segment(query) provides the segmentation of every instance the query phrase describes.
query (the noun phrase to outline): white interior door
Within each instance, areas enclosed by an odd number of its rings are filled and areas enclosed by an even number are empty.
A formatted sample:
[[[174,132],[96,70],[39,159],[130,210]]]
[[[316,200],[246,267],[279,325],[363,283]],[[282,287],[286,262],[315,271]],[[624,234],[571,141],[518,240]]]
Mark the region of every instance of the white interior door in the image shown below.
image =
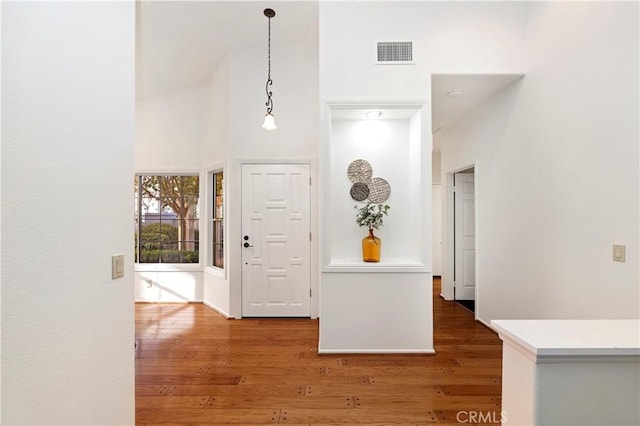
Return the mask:
[[[458,173],[454,175],[454,206],[455,274],[455,287],[454,294],[456,300],[475,300],[475,217],[474,194],[474,173]]]
[[[242,316],[282,317],[287,316],[310,317],[310,167],[306,164],[252,164],[242,165]]]

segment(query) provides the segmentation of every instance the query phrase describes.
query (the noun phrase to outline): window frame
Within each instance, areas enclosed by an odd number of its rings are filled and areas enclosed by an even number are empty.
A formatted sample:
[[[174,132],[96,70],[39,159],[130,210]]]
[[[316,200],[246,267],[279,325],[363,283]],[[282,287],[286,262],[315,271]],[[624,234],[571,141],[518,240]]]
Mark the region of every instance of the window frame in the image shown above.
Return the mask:
[[[223,267],[214,266],[214,217],[215,199],[214,174],[222,173],[223,177],[222,188],[223,199],[222,208],[222,234],[228,236],[227,227],[228,225],[226,219],[228,217],[227,210],[228,201],[227,196],[228,193],[227,188],[228,186],[224,164],[218,164],[206,169],[206,210],[206,230],[207,240],[205,245],[207,254],[206,257],[206,271],[212,275],[225,279],[227,269],[224,265],[228,263],[228,244],[225,244],[223,239]]]
[[[199,250],[198,263],[137,263],[134,255],[134,272],[178,272],[203,271],[203,264],[204,254],[202,249],[203,233],[200,231],[198,240]],[[164,169],[160,170],[139,170],[135,171],[134,178],[141,176],[197,176],[199,179],[198,197],[199,209],[198,226],[201,231],[204,225],[203,218],[203,173],[199,170],[177,170]],[[134,213],[134,233],[136,225]]]

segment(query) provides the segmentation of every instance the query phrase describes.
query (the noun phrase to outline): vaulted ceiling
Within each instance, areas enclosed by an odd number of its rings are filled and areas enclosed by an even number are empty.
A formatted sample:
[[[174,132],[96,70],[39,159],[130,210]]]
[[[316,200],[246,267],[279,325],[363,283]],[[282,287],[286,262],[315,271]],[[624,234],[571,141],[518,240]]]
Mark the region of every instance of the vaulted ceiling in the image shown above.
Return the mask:
[[[138,1],[137,5],[136,74],[136,93],[139,100],[193,87],[203,83],[227,55],[242,49],[264,46],[266,56],[267,20],[262,11],[268,6],[276,11],[276,15],[272,20],[272,42],[283,45],[304,41],[318,41],[318,3],[311,1],[283,1],[279,2],[243,1]],[[521,75],[485,75],[442,74],[432,76],[432,133],[452,123],[517,79]],[[460,96],[446,96],[451,90],[462,90]]]
[[[143,99],[196,86],[203,83],[226,56],[235,51],[251,47],[264,46],[266,52],[268,19],[263,15],[263,10],[268,7],[276,10],[276,16],[272,20],[272,41],[281,45],[307,40],[317,40],[318,3],[309,1],[281,2],[247,1],[138,1],[137,6],[136,73],[137,99]]]

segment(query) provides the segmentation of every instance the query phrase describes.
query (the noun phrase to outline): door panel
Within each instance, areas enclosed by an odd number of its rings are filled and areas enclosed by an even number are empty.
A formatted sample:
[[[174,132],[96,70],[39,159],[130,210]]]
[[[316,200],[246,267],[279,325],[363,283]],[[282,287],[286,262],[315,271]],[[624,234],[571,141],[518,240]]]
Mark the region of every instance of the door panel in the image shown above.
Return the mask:
[[[310,204],[309,165],[291,164],[242,165],[242,233],[243,237],[242,274],[242,316],[281,316],[310,316]]]
[[[474,189],[474,173],[459,173],[454,176],[455,182],[454,205],[455,227],[455,300],[475,300],[475,212]]]

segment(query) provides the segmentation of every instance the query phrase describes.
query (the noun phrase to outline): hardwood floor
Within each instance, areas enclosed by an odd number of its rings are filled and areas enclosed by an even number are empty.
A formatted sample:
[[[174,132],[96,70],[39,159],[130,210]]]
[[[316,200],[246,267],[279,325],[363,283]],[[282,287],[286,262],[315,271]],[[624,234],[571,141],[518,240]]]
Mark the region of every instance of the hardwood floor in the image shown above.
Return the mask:
[[[266,424],[277,423],[313,425],[326,424],[480,424],[499,424],[501,408],[501,342],[493,332],[473,319],[472,313],[456,303],[442,300],[439,296],[439,279],[434,281],[434,331],[435,355],[317,355],[318,321],[306,319],[254,319],[228,320],[201,304],[136,304],[136,421],[138,425],[173,424]]]

